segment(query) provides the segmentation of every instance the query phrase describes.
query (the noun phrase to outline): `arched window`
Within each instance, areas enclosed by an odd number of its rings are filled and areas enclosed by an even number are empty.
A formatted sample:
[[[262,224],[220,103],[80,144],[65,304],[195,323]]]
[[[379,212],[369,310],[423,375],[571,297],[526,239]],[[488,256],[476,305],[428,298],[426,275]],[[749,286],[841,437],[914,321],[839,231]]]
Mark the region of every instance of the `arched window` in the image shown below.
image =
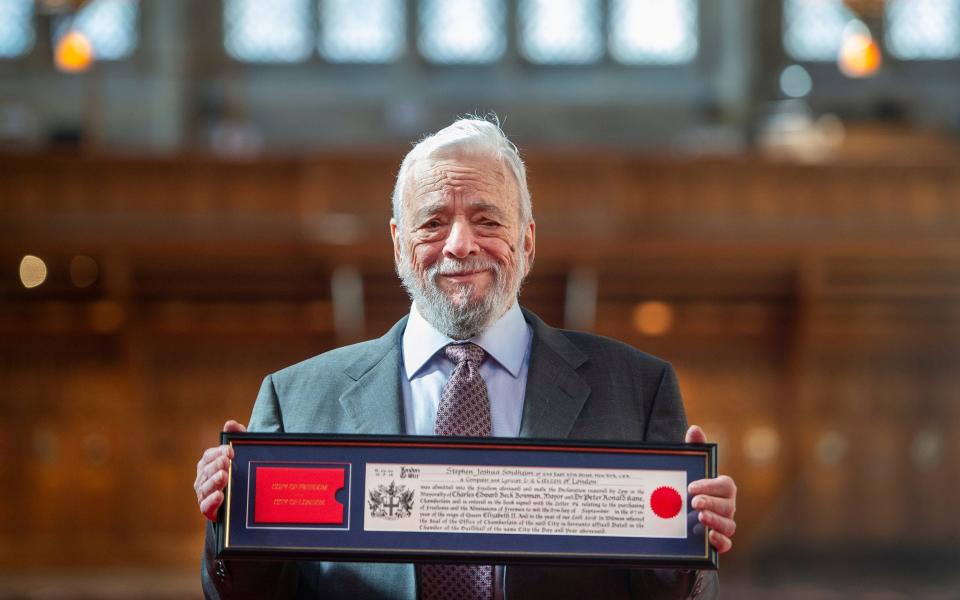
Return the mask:
[[[35,3],[31,0],[8,0],[0,4],[0,58],[11,58],[24,55],[30,51],[34,43],[34,30],[32,21]]]
[[[320,33],[318,44],[321,56],[331,62],[358,63],[387,63],[397,59],[404,53],[406,24],[404,4],[402,0],[321,0],[319,17]]]
[[[586,64],[598,61],[604,53],[600,7],[597,0],[520,0],[519,9],[520,49],[525,58],[534,63],[545,64]]]
[[[887,23],[885,40],[887,48],[893,56],[905,60],[935,60],[954,59],[960,57],[960,0],[888,0],[885,17]]]
[[[230,55],[240,60],[251,62],[296,62],[305,60],[311,55],[314,45],[310,18],[310,4],[308,0],[224,0],[224,45]]]
[[[419,26],[418,47],[421,54],[429,61],[441,64],[468,63],[493,63],[504,54],[506,48],[505,25],[505,8],[503,0],[421,0],[418,4],[418,22]]]
[[[785,49],[790,56],[797,60],[829,62],[836,60],[842,45],[844,28],[855,17],[844,5],[842,0],[785,0],[783,8],[783,22],[784,28],[783,41]]]
[[[307,61],[315,49],[322,60],[332,63],[388,63],[397,61],[407,51],[409,30],[407,22],[408,6],[415,14],[415,49],[425,61],[439,65],[493,64],[507,53],[509,27],[516,27],[518,54],[534,65],[588,65],[609,58],[623,65],[678,65],[695,60],[699,46],[699,0],[516,0],[516,23],[508,23],[508,0],[224,0],[224,45],[230,57],[247,62],[278,63]]]
[[[75,15],[60,18],[56,21],[55,32],[55,41],[70,31],[78,31],[83,33],[93,47],[94,55],[97,60],[119,60],[130,56],[138,44],[138,32],[137,23],[140,3],[136,0],[94,0],[84,5]]]
[[[609,25],[609,49],[613,59],[624,64],[657,64],[666,65],[688,63],[696,57],[699,45],[698,38],[698,6],[696,0],[612,0],[610,4]]]

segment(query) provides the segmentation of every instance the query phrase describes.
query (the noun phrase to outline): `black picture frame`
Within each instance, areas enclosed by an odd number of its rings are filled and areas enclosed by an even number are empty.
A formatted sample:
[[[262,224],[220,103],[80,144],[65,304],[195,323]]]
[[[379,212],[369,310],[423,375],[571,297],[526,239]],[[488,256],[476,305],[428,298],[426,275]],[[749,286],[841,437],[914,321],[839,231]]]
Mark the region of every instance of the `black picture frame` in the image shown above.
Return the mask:
[[[221,433],[221,442],[232,446],[235,454],[216,527],[218,557],[236,559],[303,560],[338,561],[621,566],[657,568],[718,569],[718,554],[708,541],[708,529],[698,522],[685,487],[678,491],[685,510],[672,516],[686,536],[666,538],[581,534],[481,531],[388,531],[365,528],[365,520],[376,526],[366,478],[368,467],[372,476],[383,468],[478,469],[480,473],[508,469],[524,474],[623,473],[621,477],[643,476],[657,479],[662,473],[676,479],[682,470],[686,482],[717,475],[717,448],[715,444],[666,444],[544,439],[265,433]],[[268,481],[267,474],[279,472],[290,478],[316,470],[335,474],[344,487],[328,492],[335,503],[343,507],[339,523],[266,523],[256,521],[258,499],[277,493],[255,483]],[[649,506],[651,498],[644,497],[643,506]],[[543,489],[570,490],[563,486]]]

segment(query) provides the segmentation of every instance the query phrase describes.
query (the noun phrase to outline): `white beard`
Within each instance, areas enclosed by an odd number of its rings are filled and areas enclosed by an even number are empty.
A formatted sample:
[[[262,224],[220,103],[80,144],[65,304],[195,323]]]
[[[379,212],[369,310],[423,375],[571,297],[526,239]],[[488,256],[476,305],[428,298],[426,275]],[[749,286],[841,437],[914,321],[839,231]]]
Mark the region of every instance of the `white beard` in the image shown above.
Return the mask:
[[[414,270],[408,252],[402,247],[398,274],[404,287],[423,317],[438,330],[451,338],[461,340],[474,337],[491,325],[505,313],[518,295],[525,261],[522,252],[517,253],[514,277],[507,277],[501,265],[492,259],[478,257],[461,260],[444,258],[425,271],[421,277]],[[493,285],[489,292],[479,297],[474,297],[474,283],[453,283],[454,291],[452,295],[447,294],[439,288],[437,280],[440,275],[475,270],[489,270],[493,276]]]

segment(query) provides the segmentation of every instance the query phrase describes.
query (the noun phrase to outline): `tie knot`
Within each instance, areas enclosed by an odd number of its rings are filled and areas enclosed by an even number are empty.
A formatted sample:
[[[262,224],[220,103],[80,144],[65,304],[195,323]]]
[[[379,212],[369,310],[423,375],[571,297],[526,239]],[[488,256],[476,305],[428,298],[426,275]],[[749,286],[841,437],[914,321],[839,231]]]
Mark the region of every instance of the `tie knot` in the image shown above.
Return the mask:
[[[471,343],[465,343],[461,344],[449,344],[444,348],[445,354],[451,361],[458,365],[466,361],[476,367],[482,363],[486,355],[485,351],[478,345]]]

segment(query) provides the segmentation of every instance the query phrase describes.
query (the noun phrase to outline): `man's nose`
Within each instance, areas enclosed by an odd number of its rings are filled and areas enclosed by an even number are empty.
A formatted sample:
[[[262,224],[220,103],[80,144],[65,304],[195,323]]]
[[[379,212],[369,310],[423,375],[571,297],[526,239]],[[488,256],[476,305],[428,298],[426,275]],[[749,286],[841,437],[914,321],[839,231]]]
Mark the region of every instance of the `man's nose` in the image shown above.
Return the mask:
[[[461,221],[455,221],[452,225],[443,250],[445,255],[452,258],[462,259],[477,251],[476,239],[472,230],[469,224]]]

